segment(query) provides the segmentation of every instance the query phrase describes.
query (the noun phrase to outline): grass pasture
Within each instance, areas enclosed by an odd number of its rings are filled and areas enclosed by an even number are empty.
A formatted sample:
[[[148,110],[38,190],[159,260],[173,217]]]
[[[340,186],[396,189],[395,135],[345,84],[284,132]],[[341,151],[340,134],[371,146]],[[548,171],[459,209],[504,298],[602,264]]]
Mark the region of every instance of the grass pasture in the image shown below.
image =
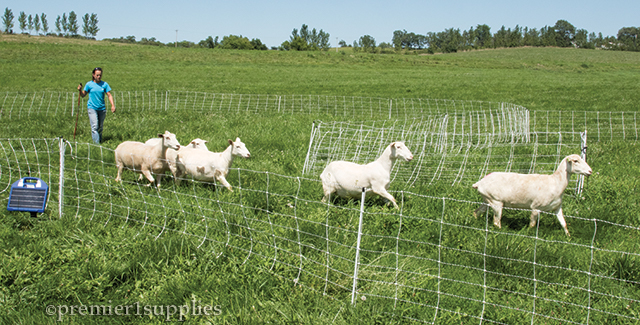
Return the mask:
[[[103,146],[92,145],[86,115],[80,115],[76,142],[72,141],[75,118],[68,106],[63,113],[43,114],[41,104],[27,105],[30,110],[8,113],[8,103],[0,101],[0,201],[7,202],[8,186],[19,177],[34,173],[58,184],[58,136],[71,141],[66,150],[64,216],[59,220],[56,184],[46,212],[35,219],[24,213],[0,211],[0,318],[2,323],[59,324],[57,315],[47,315],[47,305],[182,305],[196,303],[221,307],[220,316],[190,316],[185,319],[192,324],[283,323],[289,324],[416,323],[604,323],[640,323],[640,199],[638,187],[640,152],[636,135],[613,139],[590,137],[587,159],[594,171],[580,197],[567,190],[563,207],[572,237],[567,238],[553,215],[543,214],[538,228],[528,228],[528,211],[506,211],[502,230],[493,227],[489,218],[470,216],[480,198],[470,187],[470,178],[453,184],[446,176],[432,180],[433,171],[409,185],[399,180],[390,187],[403,210],[397,211],[378,199],[366,201],[356,305],[350,303],[360,201],[334,199],[332,206],[320,203],[322,188],[316,177],[302,175],[313,123],[338,119],[331,112],[248,112],[228,110],[153,110],[123,102],[115,114],[107,114]],[[378,98],[438,99],[513,103],[534,111],[591,112],[628,112],[623,122],[633,121],[640,102],[640,53],[548,48],[504,49],[441,55],[377,55],[342,52],[305,53],[229,51],[143,47],[97,42],[1,35],[0,40],[0,92],[72,92],[79,81],[85,83],[95,65],[104,68],[104,78],[116,92],[182,91],[223,94],[300,95]],[[251,159],[237,159],[228,178],[235,191],[189,181],[177,186],[166,176],[159,190],[141,185],[135,173],[125,172],[123,185],[115,184],[114,148],[123,140],[143,141],[164,130],[175,132],[182,143],[197,137],[207,140],[211,151],[223,151],[227,140],[239,136],[251,152]],[[164,315],[94,316],[64,315],[61,322],[91,324],[166,323]],[[529,157],[529,147],[494,146],[491,157]],[[485,148],[466,155],[464,160],[480,165],[487,155]],[[540,146],[540,156],[558,154],[558,145]],[[531,157],[514,165],[514,169],[527,171]],[[356,113],[340,120],[371,122]],[[576,143],[564,139],[561,154]],[[458,165],[448,160],[443,169],[457,170]],[[557,141],[550,132],[540,144]],[[425,160],[426,164],[437,165],[441,159]],[[372,120],[389,118],[384,112]]]

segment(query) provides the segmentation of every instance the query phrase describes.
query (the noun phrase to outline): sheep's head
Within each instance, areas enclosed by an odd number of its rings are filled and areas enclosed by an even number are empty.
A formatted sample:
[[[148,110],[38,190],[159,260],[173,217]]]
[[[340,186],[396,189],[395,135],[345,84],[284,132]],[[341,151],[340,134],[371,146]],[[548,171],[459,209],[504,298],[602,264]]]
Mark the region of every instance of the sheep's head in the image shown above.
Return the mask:
[[[201,138],[195,138],[197,139],[193,139],[188,146],[194,148],[199,149],[203,149],[208,150],[206,143],[208,143],[208,141],[200,139]]]
[[[250,153],[243,142],[242,143],[239,137],[237,137],[235,141],[233,141],[229,139],[228,141],[229,143],[232,147],[232,155],[235,156],[239,156],[244,158],[248,158],[250,157]]]
[[[592,168],[578,155],[574,154],[566,157],[567,163],[567,172],[588,176],[592,174]]]
[[[394,159],[401,158],[408,162],[412,160],[413,159],[413,155],[406,145],[402,142],[395,142],[390,145],[391,147],[392,152],[391,157]]]
[[[163,147],[167,147],[175,150],[179,150],[180,149],[180,145],[175,135],[175,134],[172,133],[168,131],[164,131],[166,132],[163,135],[162,133],[158,134],[158,137],[162,138],[163,146]]]

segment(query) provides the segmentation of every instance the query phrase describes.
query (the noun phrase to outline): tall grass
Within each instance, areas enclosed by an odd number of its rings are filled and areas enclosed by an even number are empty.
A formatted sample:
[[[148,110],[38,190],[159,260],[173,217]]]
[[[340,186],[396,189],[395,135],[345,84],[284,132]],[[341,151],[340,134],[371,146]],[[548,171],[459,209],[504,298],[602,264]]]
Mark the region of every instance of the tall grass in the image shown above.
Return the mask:
[[[74,90],[78,82],[85,83],[95,65],[105,69],[104,79],[116,90],[189,90],[220,93],[309,94],[351,96],[433,98],[514,102],[530,109],[561,110],[637,111],[640,93],[640,55],[634,53],[538,48],[493,50],[431,56],[287,52],[258,52],[160,48],[92,42],[65,44],[31,42],[34,37],[16,41],[0,38],[0,91]],[[85,217],[56,219],[47,213],[34,220],[26,214],[0,212],[0,318],[2,323],[57,323],[55,317],[45,314],[46,305],[75,305],[105,302],[120,306],[140,301],[151,305],[181,305],[196,299],[205,304],[220,305],[223,313],[217,317],[190,317],[191,323],[401,323],[409,319],[390,316],[389,301],[370,298],[351,307],[348,293],[337,290],[330,297],[314,291],[312,286],[299,286],[268,271],[271,263],[254,257],[245,263],[246,254],[225,249],[212,255],[197,239],[169,232],[155,241],[153,236],[140,235],[139,228],[116,226]],[[242,137],[253,157],[233,164],[246,169],[298,176],[302,171],[312,121],[332,119],[328,115],[226,114],[222,112],[194,113],[172,111],[164,114],[107,113],[104,148],[113,149],[124,140],[143,141],[166,129],[177,134],[182,142],[198,137],[208,140],[211,151],[222,151],[228,138]],[[636,142],[615,141],[589,144],[588,160],[596,174],[588,179],[583,198],[565,197],[565,214],[637,226],[640,222],[638,184],[640,152]],[[8,119],[0,116],[0,138],[72,138],[75,119],[71,116],[35,116]],[[596,256],[595,271],[640,282],[638,260],[628,256]],[[478,202],[479,198],[468,186],[437,184],[416,184],[412,192]],[[438,315],[438,323],[478,322],[467,314],[478,314],[479,304],[460,305],[461,301],[447,297],[447,310]],[[366,209],[374,216],[369,226],[380,234],[397,232],[397,221],[387,216],[381,201],[372,201]],[[165,323],[164,317],[64,317],[68,323]],[[488,243],[489,255],[516,258],[518,253],[530,254],[529,242],[501,242],[502,236]],[[459,229],[445,229],[445,244],[478,251],[476,234]],[[624,238],[600,229],[597,243],[603,247],[640,248],[637,233]],[[410,237],[429,241],[440,231],[424,220],[405,220]],[[541,302],[540,312],[582,322],[586,311]],[[550,245],[547,252],[537,252],[542,259],[562,259],[569,263],[584,259],[589,250],[559,251]],[[532,233],[526,226],[526,212],[504,217],[502,231]],[[408,201],[406,215],[441,215],[439,204],[413,205]],[[558,241],[568,240],[554,219],[544,216],[540,228]],[[396,314],[431,322],[433,313],[400,304]],[[498,322],[519,323],[518,311],[488,310],[487,317]],[[492,268],[525,272],[531,267],[496,258],[488,261]],[[614,312],[629,312],[639,318],[639,305],[621,306],[613,299],[601,303]],[[528,283],[495,278],[494,285],[513,291],[527,291]],[[530,309],[527,302],[506,294],[488,295],[494,301]],[[470,207],[452,207],[469,225],[482,228],[487,220],[469,218]],[[538,295],[583,299],[578,293],[550,287]],[[589,237],[594,230],[579,223],[569,227],[577,241]],[[91,142],[86,116],[82,115],[78,126],[77,141]],[[452,268],[448,276],[476,282],[478,274],[457,272]],[[638,292],[637,283],[613,287],[611,292]],[[322,197],[320,188],[303,187],[303,195]],[[592,315],[591,324],[612,321],[606,315]],[[558,271],[543,279],[581,276]],[[425,304],[433,303],[434,295],[417,292]],[[362,283],[372,290],[387,290],[373,283]],[[447,288],[474,295],[468,287]],[[211,188],[197,188],[200,195],[210,195]],[[475,257],[457,253],[470,264]],[[375,256],[364,253],[364,265]],[[339,200],[335,204],[356,205],[351,201]],[[427,264],[412,267],[427,269],[435,266]],[[367,243],[374,246],[388,244],[383,241]],[[419,254],[432,254],[426,247]],[[542,324],[550,319],[536,318]],[[233,196],[222,189],[219,194]],[[169,179],[162,186],[172,186]]]

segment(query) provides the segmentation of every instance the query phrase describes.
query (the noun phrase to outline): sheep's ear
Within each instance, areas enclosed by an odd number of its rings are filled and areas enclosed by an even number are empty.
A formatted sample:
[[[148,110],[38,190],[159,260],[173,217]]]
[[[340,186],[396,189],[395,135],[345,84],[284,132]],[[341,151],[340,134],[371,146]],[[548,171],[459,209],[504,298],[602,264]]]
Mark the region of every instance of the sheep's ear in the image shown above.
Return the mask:
[[[230,139],[228,139],[228,143],[231,145],[233,145],[233,141]]]
[[[191,141],[191,143],[189,143],[195,145],[196,143],[196,141]]]
[[[390,147],[391,146],[392,147],[396,147],[396,143],[395,142],[391,143]]]
[[[206,144],[209,142],[207,140],[203,140],[203,143]]]
[[[241,142],[239,137],[237,137],[235,141],[236,142]]]
[[[160,138],[164,137],[164,134],[160,133],[159,132],[158,137],[162,137]]]

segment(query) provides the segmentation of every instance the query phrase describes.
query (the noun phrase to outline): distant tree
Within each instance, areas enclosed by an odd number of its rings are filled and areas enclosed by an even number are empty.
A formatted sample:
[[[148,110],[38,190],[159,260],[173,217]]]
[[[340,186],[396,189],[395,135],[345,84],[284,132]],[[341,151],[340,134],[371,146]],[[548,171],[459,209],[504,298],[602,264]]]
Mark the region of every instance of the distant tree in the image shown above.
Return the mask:
[[[489,26],[485,24],[481,25],[479,23],[476,27],[475,33],[477,40],[476,44],[476,48],[486,48],[491,46],[492,36],[491,31]]]
[[[539,46],[540,44],[540,35],[539,31],[535,28],[530,29],[526,28],[525,28],[523,40],[523,42],[522,42],[524,46]]]
[[[69,29],[69,25],[66,13],[63,13],[61,24],[62,28],[62,32],[66,35],[67,34]]]
[[[508,45],[509,32],[507,30],[504,25],[503,25],[500,30],[497,31],[494,35],[494,47],[496,48],[507,47]]]
[[[39,34],[41,27],[39,15],[35,14],[33,22],[34,22],[34,28],[36,32],[36,34]]]
[[[593,44],[594,43],[589,42],[588,37],[588,31],[584,29],[580,29],[578,30],[577,30],[575,35],[574,38],[575,43],[578,48],[587,49],[593,49],[595,48]]]
[[[618,31],[617,38],[620,43],[622,43],[622,49],[625,50],[636,51],[640,51],[638,40],[638,35],[640,32],[640,27],[623,27]]]
[[[358,45],[360,49],[364,52],[374,52],[376,47],[376,42],[374,38],[372,36],[368,35],[364,35],[363,37],[362,35],[358,41]]]
[[[542,46],[558,46],[557,41],[557,34],[553,27],[548,26],[544,26],[540,31],[540,41]]]
[[[24,32],[27,28],[27,17],[25,13],[24,12],[20,12],[18,19],[19,25],[20,30],[21,28],[21,33],[25,33]]]
[[[381,49],[388,49],[393,48],[393,45],[389,43],[383,42],[382,42],[377,46]]]
[[[40,19],[41,21],[43,33],[46,35],[48,33],[49,27],[48,22],[44,13],[42,13],[40,17],[41,17]]]
[[[6,33],[12,33],[12,29],[14,26],[14,21],[13,23],[14,16],[11,10],[7,7],[5,10],[3,17],[3,21],[4,31]]]
[[[71,34],[72,35],[78,35],[78,31],[79,27],[78,25],[77,16],[74,11],[72,11],[69,13],[68,20],[68,30]]]
[[[89,19],[89,34],[93,37],[95,38],[97,34],[100,29],[98,27],[98,23],[99,21],[97,17],[97,14],[93,13],[92,13]]]
[[[164,45],[164,44],[156,40],[155,37],[152,37],[148,39],[143,37],[140,41],[139,44],[143,45],[147,45],[160,46]]]
[[[61,18],[58,14],[56,21],[55,22],[56,32],[61,33],[63,29],[62,28],[62,23]]]
[[[209,48],[212,49],[218,46],[218,37],[217,35],[215,39],[210,36],[206,39],[200,41],[198,45],[201,47],[205,48]]]
[[[520,26],[516,25],[514,29],[512,30],[509,29],[508,42],[508,46],[511,47],[519,47],[521,46],[522,38],[522,30]]]
[[[82,28],[82,33],[83,33],[85,37],[88,37],[90,35],[90,31],[89,21],[90,17],[88,13],[86,13],[82,18],[82,23],[83,21]]]
[[[310,32],[307,25],[304,23],[299,31],[294,28],[289,40],[282,43],[281,48],[285,50],[295,50],[299,51],[316,50],[328,50],[330,47],[329,39],[331,34],[324,32],[321,28],[318,32],[314,27]]]
[[[348,46],[347,43],[343,40],[342,40],[337,44],[341,47],[346,47]]]
[[[29,34],[31,34],[31,32],[34,28],[34,24],[32,15],[30,14],[28,17],[28,26]]]
[[[254,38],[256,39],[252,39],[250,42],[253,46],[255,50],[268,50],[268,47],[264,44],[262,43],[260,39]]]
[[[248,38],[242,36],[242,35],[238,36],[234,35],[230,35],[228,36],[224,36],[220,44],[220,48],[225,49],[233,49],[250,50],[254,48],[252,43],[250,42]]]
[[[557,41],[556,42],[557,46],[564,47],[568,47],[572,46],[572,44],[576,30],[574,26],[565,20],[558,20],[555,25],[554,29],[556,33],[556,37]]]

